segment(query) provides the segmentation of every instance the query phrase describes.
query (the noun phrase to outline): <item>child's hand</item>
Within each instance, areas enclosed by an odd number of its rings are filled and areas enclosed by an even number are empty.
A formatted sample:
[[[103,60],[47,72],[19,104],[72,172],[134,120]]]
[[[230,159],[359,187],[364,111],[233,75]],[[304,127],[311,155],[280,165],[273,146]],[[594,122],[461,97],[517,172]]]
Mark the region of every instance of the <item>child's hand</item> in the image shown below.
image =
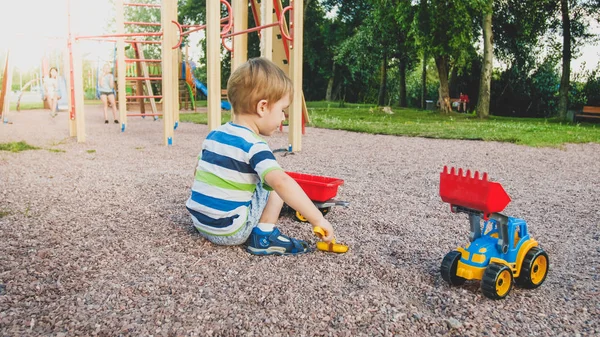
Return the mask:
[[[318,227],[323,231],[315,231],[315,233],[319,236],[321,240],[326,242],[328,243],[332,241],[335,237],[333,228],[331,224],[327,220],[323,218],[321,222],[317,225],[315,225],[315,228]]]

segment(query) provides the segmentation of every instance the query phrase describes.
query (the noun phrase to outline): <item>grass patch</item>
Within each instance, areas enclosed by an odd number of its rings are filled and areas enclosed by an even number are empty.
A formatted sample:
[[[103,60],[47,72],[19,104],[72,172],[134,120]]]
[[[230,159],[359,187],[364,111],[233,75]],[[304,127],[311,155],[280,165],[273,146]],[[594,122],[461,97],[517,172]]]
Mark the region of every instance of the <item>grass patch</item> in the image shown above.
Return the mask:
[[[39,102],[21,102],[20,105],[20,110],[26,110],[43,109],[44,107],[44,102],[40,100]],[[15,102],[11,102],[10,105],[10,111],[17,111],[16,107],[17,103]]]
[[[1,210],[0,211],[0,218],[2,218],[11,214],[10,213],[9,211]]]
[[[321,102],[307,102],[310,120],[310,126],[321,128],[344,130],[374,134],[381,134],[443,139],[456,139],[505,142],[536,147],[560,147],[567,143],[600,143],[600,125],[588,124],[574,124],[562,122],[556,119],[499,117],[493,116],[486,120],[482,120],[471,114],[451,113],[445,116],[436,111],[429,111],[407,108],[393,108],[393,114],[387,114],[374,105],[344,103],[320,101]],[[207,113],[196,113],[194,114],[180,114],[181,122],[190,122],[202,124],[207,124]],[[221,117],[221,124],[230,121],[230,113],[223,111]]]
[[[91,154],[92,153],[96,153],[96,150],[92,149],[91,150],[87,150],[86,152]]]
[[[60,149],[55,149],[51,148],[46,150],[50,151],[48,152],[60,153],[64,153],[67,151]]]
[[[142,150],[145,148],[143,147],[135,147],[136,150]]]
[[[21,151],[32,150],[36,150],[40,148],[28,144],[24,141],[19,141],[21,142],[0,143],[0,151],[21,152]]]

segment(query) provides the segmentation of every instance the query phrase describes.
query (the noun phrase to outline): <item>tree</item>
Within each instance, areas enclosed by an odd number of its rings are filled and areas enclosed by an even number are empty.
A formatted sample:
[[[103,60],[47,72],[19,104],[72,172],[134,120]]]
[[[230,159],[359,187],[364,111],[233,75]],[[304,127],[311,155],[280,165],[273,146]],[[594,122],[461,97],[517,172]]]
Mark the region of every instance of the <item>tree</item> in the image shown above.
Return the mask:
[[[484,50],[480,81],[478,100],[476,112],[479,118],[486,118],[489,116],[489,112],[491,92],[491,81],[493,65],[493,47],[492,18],[493,0],[487,0],[487,6],[484,8],[482,26],[483,34]]]
[[[430,55],[434,58],[440,82],[439,93],[440,108],[443,113],[448,113],[451,109],[450,103],[449,74],[451,66],[465,63],[466,52],[473,43],[473,32],[471,20],[475,5],[469,1],[453,0],[430,0],[420,4],[417,18],[426,18],[426,24],[417,24],[420,48],[425,55]]]

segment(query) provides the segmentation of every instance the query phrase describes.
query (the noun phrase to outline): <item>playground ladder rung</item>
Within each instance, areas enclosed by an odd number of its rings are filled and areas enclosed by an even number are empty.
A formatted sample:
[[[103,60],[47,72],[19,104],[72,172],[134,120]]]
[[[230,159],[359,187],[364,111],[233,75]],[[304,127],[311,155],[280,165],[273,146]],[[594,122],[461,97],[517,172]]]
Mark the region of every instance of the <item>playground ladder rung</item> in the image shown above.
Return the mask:
[[[129,80],[162,80],[162,77],[127,77],[124,79]]]
[[[148,113],[143,114],[139,113],[141,114],[127,114],[127,116],[162,116],[162,114],[157,114],[159,113],[153,114],[146,114]]]
[[[128,22],[124,22],[124,24],[129,25],[150,26],[161,26],[161,23],[147,22],[140,22],[126,21]]]
[[[146,62],[159,63],[163,61],[160,59],[141,59],[143,58],[135,59],[136,58],[130,59],[129,58],[124,60],[127,62]]]
[[[154,4],[136,3],[123,3],[124,6],[139,7],[150,7],[159,8],[162,6],[159,4]]]
[[[126,98],[162,98],[162,95],[132,95],[130,96],[126,96]]]
[[[162,41],[143,40],[142,40],[125,40],[126,43],[135,43],[152,44],[162,44]]]

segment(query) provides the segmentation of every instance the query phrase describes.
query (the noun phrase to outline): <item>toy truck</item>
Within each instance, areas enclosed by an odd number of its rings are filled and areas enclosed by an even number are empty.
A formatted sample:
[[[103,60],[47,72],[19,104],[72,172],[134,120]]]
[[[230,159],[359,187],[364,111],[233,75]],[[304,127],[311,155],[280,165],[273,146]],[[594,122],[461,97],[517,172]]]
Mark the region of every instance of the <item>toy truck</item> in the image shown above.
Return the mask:
[[[545,281],[549,267],[549,259],[547,254],[529,234],[527,224],[524,220],[499,214],[510,203],[510,198],[500,183],[488,181],[488,176],[485,172],[481,177],[476,170],[473,176],[468,169],[464,175],[464,170],[445,167],[440,175],[440,194],[442,201],[450,203],[452,213],[464,213],[468,215],[470,226],[470,242],[464,247],[459,247],[445,255],[442,261],[440,270],[442,278],[452,286],[462,285],[466,280],[481,280],[481,292],[487,297],[493,299],[502,299],[508,295],[514,283],[521,287],[531,289],[539,287]]]
[[[296,172],[285,171],[287,174],[295,180],[323,215],[327,215],[333,206],[340,206],[347,207],[349,202],[334,199],[337,193],[338,187],[342,185],[344,181],[338,178],[325,176],[314,175]],[[295,219],[302,222],[307,222],[307,219],[299,212],[293,209]]]

